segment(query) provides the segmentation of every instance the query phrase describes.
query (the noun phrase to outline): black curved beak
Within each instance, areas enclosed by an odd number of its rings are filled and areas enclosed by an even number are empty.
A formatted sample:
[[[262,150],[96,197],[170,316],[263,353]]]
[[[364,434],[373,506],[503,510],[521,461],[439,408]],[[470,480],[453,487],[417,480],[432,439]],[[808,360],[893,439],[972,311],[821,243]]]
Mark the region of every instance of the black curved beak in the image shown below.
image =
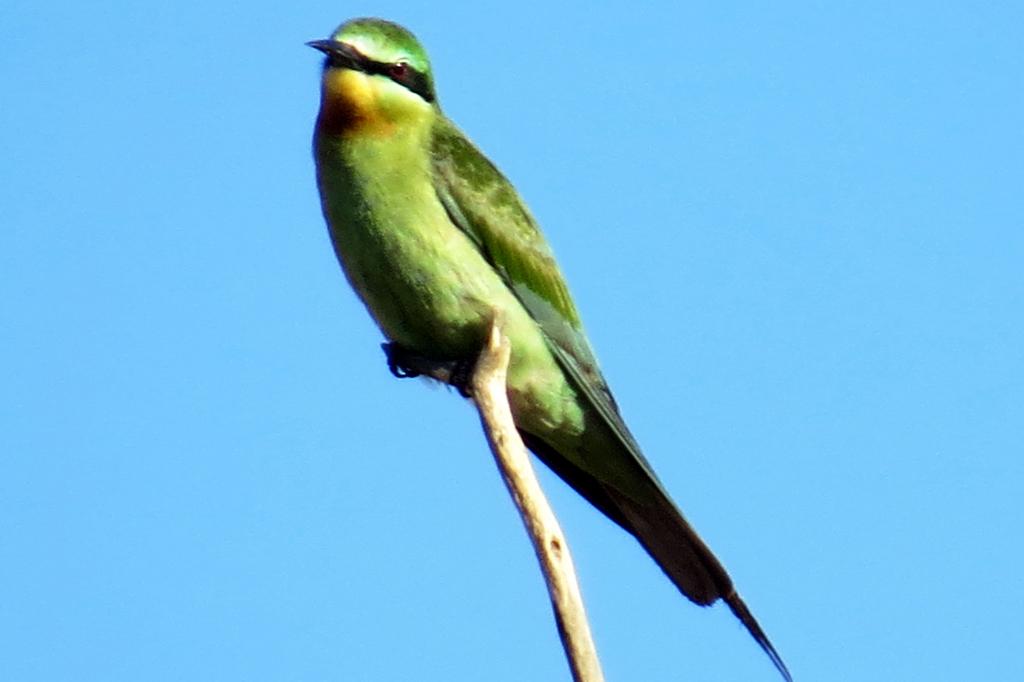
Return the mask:
[[[305,44],[324,53],[328,58],[333,66],[347,67],[361,70],[361,66],[365,59],[357,50],[348,44],[331,39],[309,41]]]

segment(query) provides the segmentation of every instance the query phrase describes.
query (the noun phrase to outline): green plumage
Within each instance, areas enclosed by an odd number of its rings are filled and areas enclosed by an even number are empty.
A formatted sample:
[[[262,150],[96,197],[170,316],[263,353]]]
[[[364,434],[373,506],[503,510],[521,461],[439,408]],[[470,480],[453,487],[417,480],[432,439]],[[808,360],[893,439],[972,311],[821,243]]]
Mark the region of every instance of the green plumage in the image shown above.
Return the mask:
[[[624,423],[585,337],[579,316],[551,250],[515,189],[445,116],[435,102],[429,63],[419,43],[404,29],[382,20],[363,19],[343,24],[329,40],[310,44],[326,53],[321,110],[314,139],[318,186],[332,241],[347,278],[389,340],[427,358],[471,359],[482,347],[494,308],[502,312],[512,348],[507,390],[516,423],[531,449],[551,468],[614,521],[635,536],[687,598],[704,606],[722,597],[787,677],[788,673],[769,641],[734,589],[727,573],[671,501]]]

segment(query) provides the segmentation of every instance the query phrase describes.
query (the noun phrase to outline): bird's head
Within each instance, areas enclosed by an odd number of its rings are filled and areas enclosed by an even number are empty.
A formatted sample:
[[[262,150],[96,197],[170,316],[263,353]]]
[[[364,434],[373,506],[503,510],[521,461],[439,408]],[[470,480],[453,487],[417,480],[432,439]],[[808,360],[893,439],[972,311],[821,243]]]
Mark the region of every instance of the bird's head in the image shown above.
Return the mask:
[[[328,39],[312,41],[307,44],[325,54],[322,81],[321,124],[340,133],[359,131],[386,135],[409,121],[422,120],[433,112],[436,100],[429,60],[420,43],[408,30],[394,23],[374,18],[361,18],[344,22]]]

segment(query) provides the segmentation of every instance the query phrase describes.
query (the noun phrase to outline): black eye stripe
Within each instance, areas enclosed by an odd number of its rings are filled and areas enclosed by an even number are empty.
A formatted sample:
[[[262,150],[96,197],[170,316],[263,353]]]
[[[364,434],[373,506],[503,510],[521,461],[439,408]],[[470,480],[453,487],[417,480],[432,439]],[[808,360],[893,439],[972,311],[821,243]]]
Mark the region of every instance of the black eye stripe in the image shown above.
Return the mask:
[[[365,64],[367,73],[385,76],[420,96],[428,102],[432,102],[434,98],[430,90],[430,84],[425,74],[419,71],[407,62],[398,62],[406,67],[400,71],[394,68],[397,64],[379,62],[367,60]]]
[[[347,68],[353,68],[372,75],[381,75],[386,77],[415,93],[428,102],[433,102],[435,98],[433,94],[430,81],[426,74],[418,70],[405,60],[393,63],[380,62],[370,59],[353,48],[349,48],[347,55],[328,55],[327,61],[332,67]],[[397,64],[405,65],[403,69],[395,69]]]

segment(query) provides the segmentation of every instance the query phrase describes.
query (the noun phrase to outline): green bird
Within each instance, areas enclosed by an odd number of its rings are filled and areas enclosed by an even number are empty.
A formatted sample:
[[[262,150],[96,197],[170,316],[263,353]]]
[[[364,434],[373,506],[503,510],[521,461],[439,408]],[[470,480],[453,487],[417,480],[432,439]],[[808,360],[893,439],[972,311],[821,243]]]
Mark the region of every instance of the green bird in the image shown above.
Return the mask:
[[[471,364],[485,343],[494,311],[500,311],[512,352],[506,387],[516,425],[528,447],[559,476],[617,524],[634,536],[684,595],[702,607],[723,599],[787,680],[792,679],[781,658],[737,592],[725,569],[675,506],[628,429],[597,364],[571,296],[550,249],[531,214],[509,181],[440,110],[428,57],[417,39],[403,27],[381,19],[361,18],[344,23],[327,39],[307,43],[325,54],[321,84],[321,102],[313,142],[319,192],[332,243],[347,278],[386,337],[392,371],[398,375],[414,375],[418,358]]]

